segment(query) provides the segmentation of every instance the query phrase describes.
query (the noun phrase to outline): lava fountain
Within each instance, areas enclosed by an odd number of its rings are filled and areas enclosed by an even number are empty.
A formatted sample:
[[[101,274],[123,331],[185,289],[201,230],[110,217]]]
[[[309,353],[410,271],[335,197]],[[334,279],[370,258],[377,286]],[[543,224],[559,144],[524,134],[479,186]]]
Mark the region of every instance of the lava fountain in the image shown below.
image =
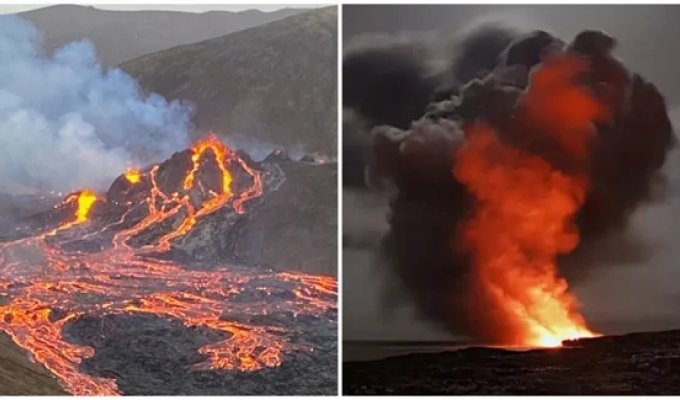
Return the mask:
[[[465,130],[466,141],[458,150],[454,172],[455,178],[465,185],[473,199],[471,216],[459,225],[459,247],[470,256],[483,305],[493,317],[498,342],[508,345],[558,347],[563,340],[595,336],[578,310],[578,300],[568,290],[568,283],[559,276],[556,260],[558,255],[570,253],[578,245],[579,235],[574,218],[585,199],[588,186],[587,166],[589,146],[594,139],[594,123],[606,119],[605,109],[584,85],[578,83],[579,76],[587,67],[586,61],[575,56],[559,55],[547,60],[532,73],[530,85],[520,100],[517,111],[518,127],[528,127],[558,144],[569,157],[571,168],[559,169],[543,157],[505,143],[503,133],[479,121]]]

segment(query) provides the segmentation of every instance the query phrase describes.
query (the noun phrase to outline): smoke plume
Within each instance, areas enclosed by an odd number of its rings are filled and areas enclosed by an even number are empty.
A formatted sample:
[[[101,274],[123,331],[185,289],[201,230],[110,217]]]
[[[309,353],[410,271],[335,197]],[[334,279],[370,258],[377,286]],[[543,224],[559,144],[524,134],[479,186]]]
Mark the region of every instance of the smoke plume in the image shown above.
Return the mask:
[[[430,98],[408,127],[382,116],[379,95],[361,103],[344,104],[369,121],[374,121],[372,150],[366,176],[370,187],[391,189],[389,229],[382,242],[382,256],[426,316],[455,331],[499,342],[518,342],[508,335],[518,331],[506,317],[509,308],[524,314],[525,326],[537,321],[543,325],[530,333],[540,337],[548,312],[532,309],[537,292],[520,290],[525,280],[552,299],[564,307],[563,319],[578,327],[566,336],[583,334],[584,324],[562,275],[571,279],[581,274],[568,260],[604,236],[623,231],[631,214],[663,181],[660,171],[675,140],[664,99],[654,85],[626,68],[613,54],[617,41],[600,31],[583,31],[568,44],[544,30],[522,34],[485,28],[463,39],[447,69],[450,74],[434,83],[417,79],[419,66],[409,65],[405,87],[417,87],[415,99]],[[359,98],[365,89],[381,86],[358,66],[390,65],[399,62],[389,46],[355,63],[353,87],[364,87],[345,98]],[[413,108],[414,98],[394,87],[383,104],[401,103],[396,110]],[[578,268],[587,270],[598,263],[596,251],[591,251],[586,264],[581,256]],[[497,264],[496,249],[506,246],[514,258]]]
[[[33,190],[70,190],[85,187],[102,188],[131,164],[141,166],[165,157],[187,146],[191,109],[186,105],[175,101],[170,102],[157,95],[143,95],[136,81],[120,69],[104,69],[99,65],[92,43],[84,41],[70,43],[46,55],[41,46],[40,35],[30,23],[15,16],[0,16],[0,183],[2,191]]]

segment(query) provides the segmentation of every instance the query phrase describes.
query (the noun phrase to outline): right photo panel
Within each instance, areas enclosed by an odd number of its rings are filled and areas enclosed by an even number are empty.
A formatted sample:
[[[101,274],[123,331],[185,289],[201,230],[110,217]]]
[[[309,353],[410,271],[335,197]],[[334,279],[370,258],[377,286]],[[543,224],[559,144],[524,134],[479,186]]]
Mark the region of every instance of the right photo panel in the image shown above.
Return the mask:
[[[679,5],[348,5],[343,7],[343,142],[342,389],[344,394],[534,395],[680,394],[680,284],[680,154],[674,127],[680,123]]]

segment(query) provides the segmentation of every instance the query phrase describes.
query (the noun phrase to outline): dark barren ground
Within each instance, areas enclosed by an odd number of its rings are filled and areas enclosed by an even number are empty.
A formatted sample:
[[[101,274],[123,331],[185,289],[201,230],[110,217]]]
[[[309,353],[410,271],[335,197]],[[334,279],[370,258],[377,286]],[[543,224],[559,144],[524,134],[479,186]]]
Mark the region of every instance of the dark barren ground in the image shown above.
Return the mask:
[[[308,331],[307,337],[299,337],[294,340],[314,345],[316,351],[310,353],[298,352],[287,355],[285,363],[278,368],[268,368],[253,372],[206,370],[188,367],[202,361],[206,358],[198,353],[200,347],[214,341],[227,338],[217,332],[204,328],[183,326],[181,322],[147,315],[109,315],[83,318],[66,327],[65,334],[71,342],[94,347],[95,356],[84,361],[81,367],[83,371],[93,376],[115,379],[121,392],[126,395],[252,395],[279,394],[283,395],[308,394],[335,394],[337,341],[334,328],[320,319],[308,318],[297,321],[298,327]],[[283,320],[286,316],[278,316]]]
[[[611,336],[577,341],[562,348],[522,351],[487,348],[469,348],[433,354],[415,354],[388,358],[376,361],[344,363],[343,384],[343,393],[351,395],[392,395],[397,394],[422,395],[427,394],[478,395],[680,395],[680,330],[663,332],[637,333],[619,336]]]

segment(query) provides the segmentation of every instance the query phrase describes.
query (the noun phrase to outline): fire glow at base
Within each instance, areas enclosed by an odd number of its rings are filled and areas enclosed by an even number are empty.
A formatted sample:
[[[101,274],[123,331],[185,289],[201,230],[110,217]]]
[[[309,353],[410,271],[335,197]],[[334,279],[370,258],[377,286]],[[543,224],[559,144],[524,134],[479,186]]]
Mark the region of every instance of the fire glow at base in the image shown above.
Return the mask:
[[[290,343],[286,335],[288,328],[231,321],[223,317],[226,312],[265,315],[275,312],[286,312],[295,315],[320,315],[335,308],[337,285],[333,278],[296,273],[279,273],[223,267],[205,271],[189,270],[169,260],[151,257],[170,251],[174,240],[190,232],[202,218],[224,207],[231,207],[236,214],[246,213],[246,202],[262,195],[263,185],[260,173],[212,136],[192,147],[191,166],[183,178],[183,191],[166,193],[157,182],[158,164],[145,172],[129,169],[124,175],[129,188],[145,185],[149,187],[147,198],[137,204],[125,204],[126,210],[119,220],[94,230],[90,227],[92,210],[108,200],[87,189],[69,196],[61,206],[75,210],[72,219],[49,232],[0,244],[0,294],[9,300],[0,304],[0,329],[8,333],[17,344],[31,353],[35,360],[54,373],[69,392],[78,395],[110,395],[119,393],[115,380],[87,375],[78,369],[81,361],[94,355],[94,348],[71,343],[63,338],[62,331],[65,325],[83,316],[131,313],[146,313],[179,320],[186,326],[204,327],[224,333],[227,339],[206,345],[199,350],[207,360],[187,368],[251,371],[280,365],[288,352],[313,350],[311,346]],[[128,242],[142,231],[180,217],[156,243],[133,248]],[[96,251],[69,250],[63,245],[107,233],[112,234],[111,245]],[[220,190],[206,189],[196,177],[205,161],[215,162],[221,173]],[[239,168],[250,177],[250,186],[240,191],[233,190],[231,168]],[[264,294],[254,302],[236,301],[245,289]],[[266,297],[280,291],[290,291],[289,301],[271,301]]]

